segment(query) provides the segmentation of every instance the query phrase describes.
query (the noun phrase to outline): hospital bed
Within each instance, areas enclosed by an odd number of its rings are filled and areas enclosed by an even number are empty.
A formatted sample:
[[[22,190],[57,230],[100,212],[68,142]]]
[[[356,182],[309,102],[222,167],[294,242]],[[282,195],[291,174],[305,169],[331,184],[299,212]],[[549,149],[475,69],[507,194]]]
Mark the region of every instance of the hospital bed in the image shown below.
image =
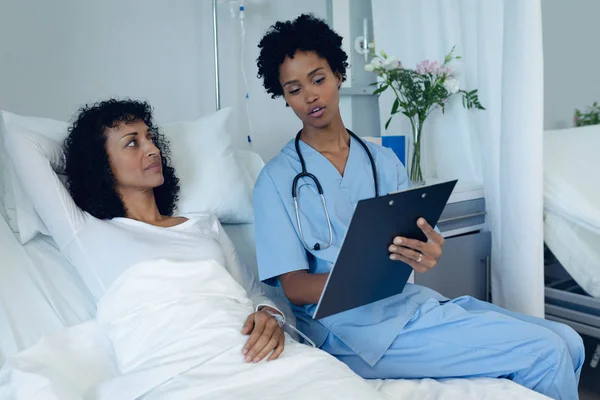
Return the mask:
[[[101,333],[94,319],[95,307],[90,295],[73,267],[55,246],[51,238],[39,234],[23,246],[5,222],[5,215],[0,218],[0,367],[0,400],[27,398],[40,399],[80,400],[90,398],[85,395],[94,386],[119,373],[108,338]],[[374,380],[369,381],[385,399],[505,399],[509,398],[532,399],[546,398],[508,380],[482,378],[478,379],[420,380]],[[252,224],[224,224],[242,259],[248,266],[256,270],[256,262]],[[263,165],[261,158],[251,151],[235,150],[235,156],[241,168],[254,180]],[[284,311],[290,316],[289,308],[280,293],[271,288],[264,287]]]
[[[600,171],[600,160],[598,153],[600,146],[600,125],[559,130],[545,131],[544,144],[545,161],[544,166],[544,235],[547,248],[545,272],[546,279],[545,296],[546,318],[568,324],[581,334],[600,339],[600,179],[597,175]]]

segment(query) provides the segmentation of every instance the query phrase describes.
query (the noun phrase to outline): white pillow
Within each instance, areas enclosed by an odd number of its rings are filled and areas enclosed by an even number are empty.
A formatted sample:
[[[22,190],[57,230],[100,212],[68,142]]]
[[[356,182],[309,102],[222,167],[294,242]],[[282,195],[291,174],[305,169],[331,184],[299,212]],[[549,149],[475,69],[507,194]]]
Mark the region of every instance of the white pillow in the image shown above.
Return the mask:
[[[201,212],[213,212],[222,223],[249,223],[253,221],[251,196],[253,183],[248,182],[238,164],[231,148],[231,136],[227,128],[227,123],[231,110],[227,108],[196,120],[169,124],[158,128],[170,142],[172,164],[180,181],[181,190],[176,212],[182,214]],[[9,225],[19,236],[22,243],[26,243],[39,233],[48,235],[48,231],[36,212],[30,200],[22,190],[9,162],[0,132],[0,166],[4,183],[4,202]],[[6,131],[24,128],[44,135],[62,144],[67,135],[68,123],[41,118],[25,117],[2,111],[4,122],[3,127]]]
[[[171,157],[172,164],[180,181],[181,189],[177,209],[178,214],[187,214],[202,211],[209,211],[215,214],[222,223],[253,223],[252,194],[252,184],[248,184],[231,148],[231,136],[226,127],[231,111],[228,107],[215,113],[194,121],[181,122],[165,125],[159,128],[170,143],[172,152]]]

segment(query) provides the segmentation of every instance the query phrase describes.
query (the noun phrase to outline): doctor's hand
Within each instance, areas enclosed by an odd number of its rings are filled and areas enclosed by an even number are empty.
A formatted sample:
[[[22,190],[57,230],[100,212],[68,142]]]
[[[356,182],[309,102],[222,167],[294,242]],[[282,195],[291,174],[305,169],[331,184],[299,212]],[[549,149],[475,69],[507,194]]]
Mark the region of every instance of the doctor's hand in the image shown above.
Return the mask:
[[[423,218],[419,218],[417,224],[429,240],[426,242],[400,237],[395,237],[392,244],[389,248],[391,259],[404,262],[412,267],[416,271],[422,273],[434,268],[437,264],[441,256],[445,239],[432,228]]]
[[[283,353],[285,336],[283,330],[278,324],[277,320],[267,312],[267,309],[275,313],[280,313],[270,307],[266,307],[248,316],[241,333],[250,336],[242,351],[242,353],[245,358],[245,362],[250,362],[257,363],[263,360],[268,354],[272,352],[267,361],[275,360]]]

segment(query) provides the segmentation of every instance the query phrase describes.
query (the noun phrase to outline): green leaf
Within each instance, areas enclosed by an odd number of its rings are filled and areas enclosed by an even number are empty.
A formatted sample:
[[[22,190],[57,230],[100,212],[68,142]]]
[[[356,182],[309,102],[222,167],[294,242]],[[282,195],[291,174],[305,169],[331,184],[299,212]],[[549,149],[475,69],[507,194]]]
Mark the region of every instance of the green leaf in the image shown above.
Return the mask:
[[[398,112],[399,104],[399,100],[397,97],[394,101],[392,108],[392,112],[391,110],[392,115],[397,113]]]
[[[373,95],[377,95],[385,91],[389,86],[390,85],[384,85],[380,87],[373,92]]]
[[[390,117],[387,121],[385,125],[385,129],[387,130],[392,120],[392,116],[390,116]]]

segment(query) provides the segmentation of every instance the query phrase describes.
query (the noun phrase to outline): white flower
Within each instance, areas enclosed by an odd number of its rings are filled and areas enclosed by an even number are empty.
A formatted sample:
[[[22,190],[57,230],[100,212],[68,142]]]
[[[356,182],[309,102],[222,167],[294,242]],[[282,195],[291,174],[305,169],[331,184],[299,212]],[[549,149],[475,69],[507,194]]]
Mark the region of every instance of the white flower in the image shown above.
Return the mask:
[[[371,61],[370,65],[371,64],[372,65],[374,69],[381,68],[383,67],[385,62],[382,58],[378,57],[374,57]]]
[[[373,65],[369,63],[364,66],[364,69],[369,72],[373,72],[374,71],[374,67]]]
[[[449,78],[451,79],[447,79],[444,83],[444,87],[449,93],[454,94],[458,92],[459,90],[459,83],[457,79],[455,78]]]
[[[398,68],[398,62],[396,58],[396,57],[393,56],[388,58],[383,61],[383,67],[387,70],[393,70]]]

